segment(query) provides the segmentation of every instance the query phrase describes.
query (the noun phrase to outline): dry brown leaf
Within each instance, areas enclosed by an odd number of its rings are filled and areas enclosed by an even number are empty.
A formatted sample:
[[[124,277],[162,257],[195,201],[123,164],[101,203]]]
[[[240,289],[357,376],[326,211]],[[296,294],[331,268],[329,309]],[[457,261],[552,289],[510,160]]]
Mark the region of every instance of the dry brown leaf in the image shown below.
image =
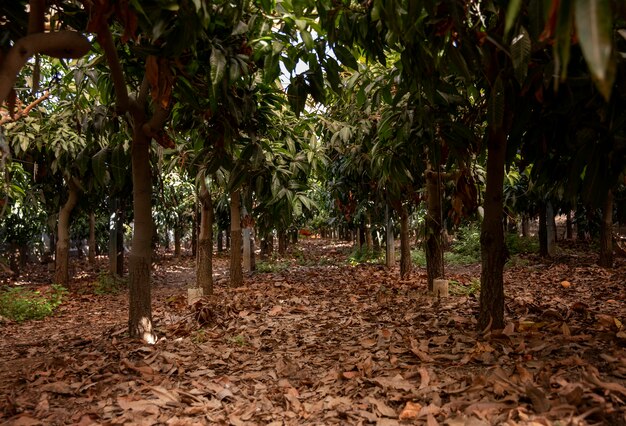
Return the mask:
[[[397,417],[396,411],[392,408],[385,404],[385,402],[377,398],[372,397],[368,397],[363,400],[375,406],[376,410],[383,416],[393,418]]]
[[[417,418],[422,408],[422,404],[412,402],[408,400],[406,404],[399,416],[399,420],[405,420]]]
[[[268,313],[269,316],[275,316],[282,312],[282,306],[278,305],[276,305],[272,307]]]
[[[408,391],[414,390],[414,386],[400,375],[399,374],[393,377],[377,377],[372,380],[385,388],[392,388],[392,389]]]

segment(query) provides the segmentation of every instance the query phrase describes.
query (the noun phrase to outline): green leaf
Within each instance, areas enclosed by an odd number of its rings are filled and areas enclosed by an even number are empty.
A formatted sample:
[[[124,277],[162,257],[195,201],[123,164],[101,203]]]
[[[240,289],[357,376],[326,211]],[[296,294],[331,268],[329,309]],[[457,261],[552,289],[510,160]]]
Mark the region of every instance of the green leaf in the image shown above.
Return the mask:
[[[555,59],[555,75],[559,75],[561,80],[565,79],[567,75],[567,68],[570,57],[570,51],[572,24],[572,19],[573,9],[571,0],[561,0],[557,21],[556,28],[555,42],[553,48]]]
[[[308,31],[302,29],[301,34],[304,43],[308,50],[309,49],[313,49],[314,45],[314,41],[311,35]]]
[[[91,162],[94,175],[97,182],[102,185],[106,184],[107,172],[107,165],[106,161],[108,156],[108,149],[106,147],[102,149],[92,157]]]
[[[226,67],[226,59],[222,51],[219,48],[215,47],[212,50],[210,58],[211,74],[211,80],[213,87],[216,87],[222,80],[224,76]]]
[[[231,34],[233,36],[243,34],[247,32],[248,30],[248,25],[242,21],[239,21],[235,28],[233,30]]]
[[[520,32],[513,40],[511,46],[511,54],[515,77],[518,81],[520,85],[523,85],[525,79],[528,71],[528,65],[530,60],[531,42],[529,35],[526,29],[522,27]]]
[[[609,99],[615,75],[611,70],[612,42],[612,20],[611,9],[609,0],[576,0],[575,7],[576,28],[583,54],[599,91],[601,92],[605,99]]]
[[[350,68],[357,70],[358,68],[358,64],[352,53],[346,48],[337,44],[333,49],[341,63]]]
[[[522,0],[511,0],[509,3],[506,14],[505,27],[505,34],[508,34],[512,28],[521,8]]]

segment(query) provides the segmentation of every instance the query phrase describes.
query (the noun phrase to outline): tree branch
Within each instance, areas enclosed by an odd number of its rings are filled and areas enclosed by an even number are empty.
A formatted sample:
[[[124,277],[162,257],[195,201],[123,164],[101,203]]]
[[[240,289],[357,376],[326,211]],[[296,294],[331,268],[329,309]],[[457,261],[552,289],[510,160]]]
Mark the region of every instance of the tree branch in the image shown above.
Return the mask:
[[[117,111],[120,115],[129,110],[129,96],[124,75],[114,42],[108,25],[102,25],[97,34],[97,38],[104,51],[107,62],[111,71],[112,78],[117,101],[116,106]]]
[[[61,31],[53,33],[37,33],[28,35],[18,40],[15,44],[8,52],[3,62],[0,71],[0,104],[4,103],[8,95],[14,84],[18,74],[30,57],[38,53],[59,58],[79,58],[86,54],[91,47],[89,40],[81,34],[73,31]]]
[[[22,110],[16,113],[14,117],[11,117],[10,114],[0,117],[0,125],[1,126],[9,122],[13,122],[27,115],[34,107],[38,105],[50,96],[49,90],[45,92],[45,93]]]
[[[46,0],[30,0],[29,5],[29,13],[28,30],[28,34],[31,34],[44,32],[45,22],[45,6]]]
[[[154,137],[157,131],[162,129],[169,116],[169,110],[165,109],[160,106],[156,106],[156,109],[150,120],[145,123],[142,128],[143,133],[150,137]]]
[[[149,92],[149,82],[145,73],[139,90],[139,91],[137,95],[136,100],[139,105],[143,106],[146,104]]]

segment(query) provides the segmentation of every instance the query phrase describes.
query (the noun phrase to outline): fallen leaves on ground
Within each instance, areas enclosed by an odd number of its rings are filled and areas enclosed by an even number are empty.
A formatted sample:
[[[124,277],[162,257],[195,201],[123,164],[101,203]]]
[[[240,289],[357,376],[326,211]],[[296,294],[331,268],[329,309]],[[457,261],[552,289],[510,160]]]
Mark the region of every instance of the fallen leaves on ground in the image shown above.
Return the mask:
[[[17,425],[62,424],[221,424],[240,425],[365,424],[388,425],[417,424],[438,425],[529,424],[617,424],[626,422],[626,354],[624,337],[626,264],[611,270],[596,268],[589,259],[567,258],[546,265],[531,257],[527,266],[508,269],[505,273],[507,328],[481,335],[474,330],[478,304],[475,294],[437,299],[426,295],[425,272],[418,270],[410,280],[399,281],[398,271],[371,264],[354,266],[339,262],[347,250],[328,241],[310,240],[303,242],[307,259],[281,272],[252,274],[242,288],[226,288],[226,258],[216,259],[216,292],[187,307],[185,286],[194,279],[191,260],[162,259],[155,270],[154,317],[160,340],[153,346],[126,337],[126,295],[96,296],[74,292],[57,315],[42,321],[3,325],[0,346],[0,420]],[[449,271],[459,283],[470,282],[476,269]],[[314,261],[332,253],[335,264]]]

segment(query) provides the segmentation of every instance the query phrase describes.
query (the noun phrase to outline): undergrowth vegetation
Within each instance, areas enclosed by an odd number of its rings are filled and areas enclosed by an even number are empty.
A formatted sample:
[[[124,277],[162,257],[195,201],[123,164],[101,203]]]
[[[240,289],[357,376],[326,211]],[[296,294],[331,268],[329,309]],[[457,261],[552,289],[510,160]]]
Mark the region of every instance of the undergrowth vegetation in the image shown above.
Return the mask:
[[[98,279],[93,284],[93,292],[97,295],[116,294],[118,293],[127,287],[127,283],[126,279],[107,272],[99,274]]]
[[[47,292],[43,293],[37,290],[33,290],[22,287],[14,287],[0,292],[0,315],[18,322],[22,322],[28,320],[42,319],[52,314],[57,307],[62,303],[63,298],[67,291],[63,286],[53,284]]]

